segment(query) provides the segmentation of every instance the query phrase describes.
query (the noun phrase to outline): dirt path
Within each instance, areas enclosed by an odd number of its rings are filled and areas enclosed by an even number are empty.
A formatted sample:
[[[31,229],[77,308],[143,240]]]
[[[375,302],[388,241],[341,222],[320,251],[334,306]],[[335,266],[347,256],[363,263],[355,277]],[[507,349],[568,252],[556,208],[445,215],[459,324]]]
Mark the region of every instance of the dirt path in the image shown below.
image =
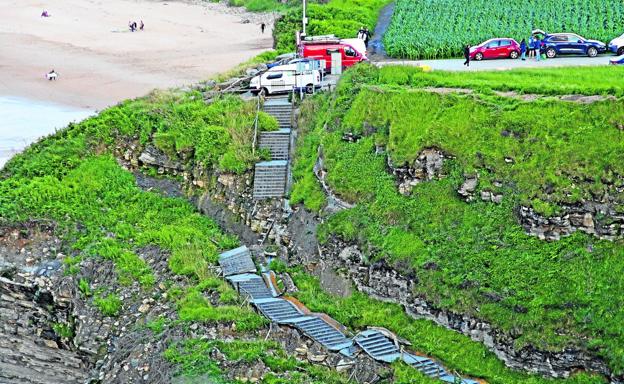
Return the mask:
[[[230,68],[272,47],[271,28],[264,34],[260,33],[259,22],[266,21],[272,27],[273,15],[246,14],[239,9],[208,2],[153,1],[143,0],[49,0],[44,3],[37,0],[5,0],[0,3],[0,13],[3,21],[0,27],[0,50],[2,57],[0,64],[0,95],[17,96],[91,109],[100,109],[124,99],[143,95],[155,88],[166,88],[193,83]],[[133,33],[128,30],[128,21],[145,22],[145,30]],[[53,68],[61,75],[58,81],[46,81],[44,75]],[[52,17],[40,17],[44,7]]]
[[[376,61],[388,59],[383,42],[383,37],[390,24],[394,12],[395,2],[392,2],[383,8],[380,13],[377,22],[373,35],[369,43],[369,57],[372,61]]]

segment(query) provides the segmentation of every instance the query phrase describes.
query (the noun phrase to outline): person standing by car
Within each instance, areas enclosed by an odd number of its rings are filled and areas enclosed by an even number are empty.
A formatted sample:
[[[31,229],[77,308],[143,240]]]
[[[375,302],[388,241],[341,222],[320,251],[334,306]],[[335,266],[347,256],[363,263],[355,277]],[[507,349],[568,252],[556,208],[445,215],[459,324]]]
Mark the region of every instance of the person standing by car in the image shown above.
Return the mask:
[[[470,63],[470,44],[469,46],[468,44],[464,46],[463,52],[465,59],[464,65],[468,67],[469,67]]]
[[[529,58],[533,58],[535,54],[535,38],[532,34],[529,38],[528,51],[528,56]]]
[[[535,56],[537,61],[539,62],[541,59],[541,46],[542,42],[539,37],[536,37],[535,42]]]
[[[522,39],[521,44],[520,42],[521,60],[524,61],[526,60],[527,44],[525,39]]]

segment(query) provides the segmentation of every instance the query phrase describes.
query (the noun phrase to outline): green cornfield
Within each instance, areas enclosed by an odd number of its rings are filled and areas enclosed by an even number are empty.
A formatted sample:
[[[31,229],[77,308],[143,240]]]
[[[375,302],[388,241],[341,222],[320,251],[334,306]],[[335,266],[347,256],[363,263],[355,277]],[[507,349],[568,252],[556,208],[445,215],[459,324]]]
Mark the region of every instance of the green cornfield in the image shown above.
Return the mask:
[[[612,39],[624,33],[624,1],[620,0],[397,0],[394,14],[390,25],[384,37],[384,43],[387,53],[393,57],[415,59],[428,59],[447,58],[461,55],[463,45],[467,44],[474,45],[494,37],[511,37],[518,41],[529,36],[532,30],[538,28],[550,33],[563,32],[573,32],[590,39],[596,39],[607,43]]]

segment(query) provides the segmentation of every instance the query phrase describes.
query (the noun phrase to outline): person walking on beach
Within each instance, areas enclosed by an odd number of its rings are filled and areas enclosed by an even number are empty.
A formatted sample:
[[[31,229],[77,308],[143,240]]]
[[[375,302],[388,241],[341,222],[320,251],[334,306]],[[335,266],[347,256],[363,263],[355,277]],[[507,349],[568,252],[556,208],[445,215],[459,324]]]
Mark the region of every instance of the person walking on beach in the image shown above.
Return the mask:
[[[140,21],[140,25],[139,28],[142,32],[144,29],[144,23],[141,19]]]
[[[464,65],[468,67],[469,67],[470,63],[470,45],[465,45],[463,51],[465,59]]]
[[[521,44],[520,42],[521,60],[524,61],[526,60],[527,44],[525,39],[522,39]]]
[[[267,25],[263,22],[262,22],[260,27],[261,29],[261,33],[264,34],[266,26]]]
[[[54,80],[55,82],[57,79],[58,75],[53,68],[51,71],[46,74],[47,79],[50,81]]]
[[[46,17],[44,18],[50,17],[50,16],[47,10],[43,10],[42,15],[41,13],[41,17]]]

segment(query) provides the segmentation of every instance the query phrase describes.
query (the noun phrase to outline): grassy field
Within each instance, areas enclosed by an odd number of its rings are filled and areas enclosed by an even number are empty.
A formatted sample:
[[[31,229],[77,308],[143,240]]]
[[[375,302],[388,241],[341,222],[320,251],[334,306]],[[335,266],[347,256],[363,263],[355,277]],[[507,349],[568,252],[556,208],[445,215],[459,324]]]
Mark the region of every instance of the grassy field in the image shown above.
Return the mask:
[[[556,242],[544,242],[525,234],[514,214],[517,205],[529,203],[545,214],[556,212],[558,204],[601,195],[607,179],[618,180],[624,172],[616,155],[622,152],[623,132],[613,124],[612,115],[621,122],[624,105],[622,101],[606,101],[584,106],[550,99],[527,102],[485,94],[465,95],[441,95],[426,93],[414,86],[395,85],[405,82],[405,71],[400,68],[377,69],[362,65],[344,76],[334,96],[324,96],[309,103],[305,110],[307,122],[298,150],[292,199],[316,210],[325,202],[311,172],[320,143],[324,155],[328,182],[341,197],[357,204],[355,208],[343,211],[329,218],[318,233],[322,242],[334,235],[359,244],[371,261],[385,259],[402,271],[412,273],[419,282],[415,293],[439,307],[471,315],[491,322],[498,328],[515,335],[517,347],[529,345],[548,350],[577,347],[604,358],[616,372],[624,372],[624,334],[620,325],[624,319],[622,308],[624,247],[621,242],[602,241],[579,233]],[[387,144],[387,154],[396,163],[412,160],[424,148],[435,146],[456,157],[446,163],[444,179],[418,184],[409,196],[399,195],[394,177],[386,169],[386,155],[375,155],[375,144]],[[479,173],[480,188],[497,190],[505,195],[501,205],[477,201],[467,204],[456,194],[465,173]],[[370,131],[355,144],[341,140],[345,132],[362,133],[365,121]],[[407,84],[418,83],[421,75],[409,72]],[[514,157],[513,166],[503,161],[506,156]],[[517,136],[500,134],[504,130],[518,132]],[[502,181],[503,187],[494,187],[494,180]],[[587,183],[573,183],[579,178],[587,179]],[[559,77],[567,71],[558,69]],[[534,117],[536,109],[541,117]]]
[[[388,4],[390,0],[331,0],[327,2],[315,2],[308,5],[307,15],[309,22],[306,33],[310,36],[316,35],[333,34],[342,38],[355,38],[361,26],[368,26],[369,30],[373,31],[376,24],[377,17],[382,7]],[[301,29],[302,10],[299,6],[286,12],[276,24],[274,34],[276,51],[281,52],[295,51],[295,32]]]
[[[395,85],[419,87],[446,87],[469,88],[488,95],[492,90],[503,91],[513,91],[524,94],[552,95],[550,96],[575,94],[586,95],[609,95],[619,97],[624,97],[624,84],[620,80],[624,74],[624,68],[614,66],[588,67],[569,67],[564,70],[550,69],[516,69],[505,71],[481,71],[473,72],[468,76],[461,72],[441,71],[422,72],[419,68],[406,66],[388,66],[379,72],[377,82],[384,85]]]
[[[407,0],[398,0],[393,18],[384,38],[385,47],[390,56],[417,59],[446,58],[461,55],[463,45],[474,45],[494,37],[514,37],[518,42],[523,38],[528,38],[532,30],[538,28],[548,32],[575,32],[589,39],[597,39],[606,43],[623,33],[621,22],[624,17],[624,4],[617,0],[591,0],[583,1],[571,0],[567,1],[551,0],[540,1],[522,0],[515,1],[503,0],[425,0],[421,1]]]

